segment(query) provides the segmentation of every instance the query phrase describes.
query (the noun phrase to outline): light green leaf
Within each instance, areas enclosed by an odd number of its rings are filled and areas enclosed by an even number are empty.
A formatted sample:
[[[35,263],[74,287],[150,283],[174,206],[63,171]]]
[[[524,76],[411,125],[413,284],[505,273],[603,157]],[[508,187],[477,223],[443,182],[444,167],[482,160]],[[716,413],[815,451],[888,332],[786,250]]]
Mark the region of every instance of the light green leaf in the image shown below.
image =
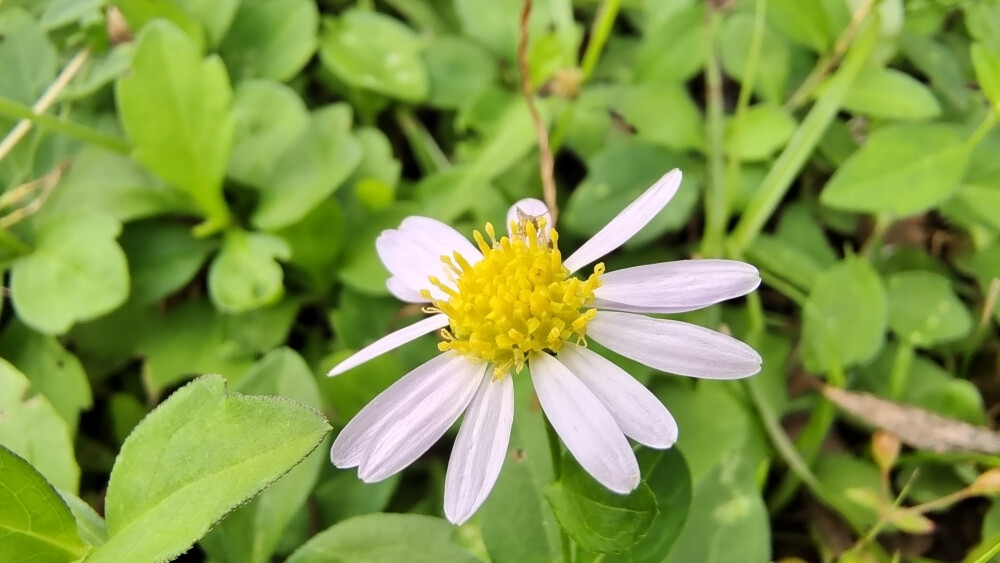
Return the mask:
[[[0,445],[0,506],[5,507],[0,513],[0,560],[11,563],[28,563],[39,561],[58,563],[76,561],[88,551],[80,539],[73,516],[54,488],[27,462]]]
[[[231,89],[224,65],[216,55],[203,60],[196,45],[179,29],[167,21],[155,20],[145,27],[139,37],[131,74],[117,82],[116,96],[121,119],[135,145],[134,156],[136,160],[189,196],[208,218],[199,228],[201,233],[208,234],[225,227],[230,219],[228,207],[222,193],[222,184],[233,136],[234,121],[231,111]]]
[[[79,413],[93,405],[89,382],[82,366],[77,358],[63,347],[55,338],[35,332],[20,322],[14,321],[8,325],[0,340],[0,355],[8,361],[24,374],[31,383],[31,391],[44,395],[66,423],[71,436],[75,435]]]
[[[948,198],[955,190],[964,173],[969,156],[968,148],[952,128],[942,125],[892,125],[875,131],[861,148],[838,169],[822,191],[820,200],[823,204],[838,209],[863,212],[889,212],[898,215],[910,215],[927,210]]]
[[[0,95],[28,105],[33,104],[56,76],[57,66],[57,53],[55,47],[35,20],[24,10],[17,8],[9,8],[0,13],[0,36],[4,37],[0,45],[0,69],[3,69],[4,78],[0,83]]]
[[[322,63],[342,80],[355,87],[366,89],[411,102],[420,101],[426,97],[428,90],[428,77],[420,56],[421,42],[415,33],[402,23],[386,15],[377,12],[352,9],[341,14],[339,18],[327,20],[320,42],[320,58]]]
[[[201,544],[214,559],[236,563],[267,563],[271,560],[285,529],[297,511],[301,509],[314,485],[323,464],[328,462],[328,450],[319,448],[287,474],[275,482],[251,502],[234,510],[202,540]],[[292,399],[318,410],[322,407],[319,392],[312,370],[297,353],[288,348],[280,348],[266,354],[240,381],[235,390],[248,395],[275,395]]]
[[[389,294],[384,283],[389,275],[375,251],[375,240],[384,229],[397,228],[404,218],[417,212],[414,206],[406,204],[396,204],[382,211],[376,215],[352,227],[348,224],[348,232],[352,233],[352,241],[344,250],[341,265],[337,273],[340,281],[350,288],[366,295],[377,296],[385,296]]]
[[[466,38],[458,36],[445,35],[435,37],[422,52],[429,78],[429,88],[427,103],[440,108],[453,109],[467,104],[489,85],[495,82],[498,74],[497,61],[480,45]]]
[[[401,475],[397,474],[377,483],[366,483],[360,480],[355,471],[338,471],[332,473],[316,487],[312,494],[316,501],[320,521],[323,526],[329,526],[351,517],[384,511],[400,485]]]
[[[836,363],[843,368],[865,362],[874,357],[883,345],[887,319],[887,306],[885,293],[878,275],[867,262],[861,259],[849,257],[822,274],[816,282],[803,309],[803,357],[806,368],[811,372],[817,373],[825,371]]]
[[[82,20],[99,16],[99,11],[109,0],[52,0],[46,7],[40,19],[40,25],[48,31]]]
[[[826,15],[822,5],[818,2],[804,2],[800,0],[774,0],[768,4],[767,17],[768,21],[784,35],[791,40],[811,49],[816,52],[823,53],[832,42]]]
[[[159,20],[164,20],[171,23],[185,33],[193,43],[199,53],[204,50],[205,36],[204,29],[188,12],[180,7],[177,2],[157,0],[116,0],[115,5],[121,12],[127,23],[130,31],[134,34],[138,34],[150,23]]]
[[[233,149],[229,159],[228,172],[235,179],[255,186],[266,186],[271,179],[274,168],[285,154],[309,127],[309,113],[301,97],[292,89],[282,84],[265,80],[248,80],[237,87],[234,97],[233,112],[235,120]]]
[[[401,561],[416,563],[479,563],[478,559],[460,547],[455,540],[455,528],[444,520],[416,514],[372,514],[348,519],[316,535],[289,557],[286,563],[327,563],[332,557],[354,563],[397,563]]]
[[[779,103],[784,101],[790,66],[790,53],[786,42],[766,25],[763,31],[755,77],[755,89],[766,102]],[[744,13],[734,13],[723,22],[721,30],[718,35],[720,59],[725,72],[742,83],[746,81],[748,55],[754,32],[755,20],[754,16]]]
[[[698,108],[681,85],[668,84],[636,85],[625,92],[620,108],[625,120],[635,128],[638,137],[674,150],[701,149],[705,147],[704,126],[702,116]]]
[[[311,0],[242,0],[228,32],[219,47],[219,51],[235,81],[257,78],[286,81],[294,77],[311,58],[316,49],[317,43],[319,16],[315,2]]]
[[[90,546],[97,546],[107,541],[107,533],[104,521],[92,507],[75,495],[61,490],[57,491],[62,499],[68,506],[77,523],[77,529],[81,539]]]
[[[227,232],[221,251],[213,261],[208,274],[209,293],[213,301],[220,310],[232,313],[246,312],[276,302],[283,294],[283,272],[277,260],[288,260],[290,251],[287,244],[281,238],[262,233],[249,233],[236,228]]]
[[[362,157],[362,146],[349,132],[350,120],[347,106],[331,105],[314,112],[305,131],[290,147],[276,163],[269,179],[264,184],[256,186],[261,191],[260,201],[252,219],[255,226],[263,230],[277,230],[291,225],[300,220],[341,185],[358,165]]]
[[[20,318],[31,327],[48,334],[61,334],[68,330],[74,323],[95,318],[113,310],[125,302],[129,291],[129,277],[124,253],[115,241],[122,226],[110,216],[89,214],[63,217],[43,225],[37,235],[34,252],[15,263],[11,278],[13,304]]]
[[[331,428],[318,412],[286,399],[258,397],[227,393],[224,378],[208,374],[177,391],[144,419],[123,445],[110,478],[105,507],[109,540],[91,553],[88,563],[169,560],[186,550],[228,512],[248,500],[291,469],[320,443]]]
[[[1000,112],[1000,56],[984,44],[976,42],[971,47],[971,57],[976,76],[982,91],[986,96],[995,112]]]
[[[701,70],[705,62],[706,48],[705,8],[703,3],[693,3],[693,5],[675,11],[646,30],[636,51],[635,60],[635,75],[637,82],[656,84],[682,84]]]
[[[346,235],[343,212],[335,198],[323,201],[299,221],[275,233],[285,241],[291,249],[289,262],[307,271],[314,285],[319,288],[326,288],[335,281],[335,263],[342,250]]]
[[[968,310],[957,297],[951,287],[950,281],[942,275],[926,271],[907,271],[894,274],[887,278],[889,326],[896,334],[913,345],[921,347],[929,347],[963,338],[972,330],[973,322]]]
[[[934,95],[924,84],[907,74],[894,69],[884,68],[866,68],[861,71],[848,90],[843,103],[844,108],[853,112],[886,119],[905,120],[927,120],[938,116],[942,113],[940,104]]]
[[[241,0],[172,0],[172,2],[179,6],[190,16],[201,25],[210,45],[218,45],[222,38],[226,33],[235,15]]]
[[[0,444],[22,457],[36,468],[49,482],[63,490],[75,492],[79,487],[80,469],[75,458],[73,441],[66,423],[43,395],[35,395],[27,400],[25,395],[30,381],[12,365],[0,358],[0,392],[10,392],[0,405]]]
[[[777,105],[759,104],[748,108],[744,115],[739,136],[735,132],[733,119],[729,121],[725,140],[727,152],[745,161],[759,161],[768,159],[777,151],[784,147],[796,129],[797,123],[790,114]]]
[[[175,222],[159,221],[148,221],[129,224],[120,239],[121,246],[129,258],[129,266],[132,290],[129,302],[131,306],[152,304],[180,289],[191,281],[202,267],[207,257],[217,246],[217,241],[194,238],[186,226]]]
[[[974,219],[977,223],[1000,231],[1000,215],[995,211],[1000,208],[1000,185],[992,186],[972,184],[960,186],[954,197],[948,204],[961,205]]]

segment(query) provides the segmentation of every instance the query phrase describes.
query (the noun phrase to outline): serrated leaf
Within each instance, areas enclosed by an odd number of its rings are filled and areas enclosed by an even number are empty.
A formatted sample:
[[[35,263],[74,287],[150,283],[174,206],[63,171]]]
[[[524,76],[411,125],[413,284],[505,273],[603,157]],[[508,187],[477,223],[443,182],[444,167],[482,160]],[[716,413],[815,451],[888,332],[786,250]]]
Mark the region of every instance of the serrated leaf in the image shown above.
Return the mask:
[[[89,554],[88,563],[169,560],[187,549],[229,511],[254,496],[293,467],[319,444],[330,428],[320,413],[289,400],[229,394],[222,376],[208,374],[178,390],[144,419],[123,445],[110,478],[105,507],[109,540]]]
[[[887,212],[899,215],[911,215],[931,208],[948,198],[955,190],[965,171],[969,156],[969,149],[952,128],[944,125],[891,125],[878,130],[870,136],[867,142],[838,169],[822,191],[820,200],[823,204],[838,209],[862,212]]]
[[[888,295],[889,326],[896,334],[913,345],[920,347],[928,347],[962,338],[972,330],[973,322],[968,311],[955,294],[948,279],[942,275],[926,271],[907,271],[891,275],[886,280]]]
[[[208,220],[199,229],[207,235],[226,226],[230,219],[228,207],[222,193],[222,184],[233,136],[234,119],[231,113],[231,89],[224,65],[217,55],[202,59],[198,47],[179,28],[164,20],[153,20],[140,34],[133,62],[133,73],[117,82],[116,95],[121,121],[135,145],[133,156],[136,160],[189,196],[199,207]]]
[[[1,445],[0,447],[0,505],[5,508],[0,512],[0,560],[10,563],[30,563],[36,561],[59,563],[76,561],[88,551],[80,539],[73,516],[54,488],[27,462]]]

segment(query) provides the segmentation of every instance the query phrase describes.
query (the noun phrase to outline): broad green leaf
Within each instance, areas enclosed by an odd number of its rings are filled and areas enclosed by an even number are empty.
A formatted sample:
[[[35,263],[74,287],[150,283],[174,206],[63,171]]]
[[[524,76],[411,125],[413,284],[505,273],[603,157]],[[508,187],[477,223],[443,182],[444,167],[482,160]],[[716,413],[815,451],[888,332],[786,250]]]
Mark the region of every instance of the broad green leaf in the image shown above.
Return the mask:
[[[790,55],[787,43],[765,24],[755,76],[755,89],[766,102],[777,103],[784,101],[790,66]],[[719,54],[723,68],[729,75],[743,83],[747,78],[747,61],[754,32],[755,19],[752,15],[738,12],[725,19],[718,37],[719,45]]]
[[[606,563],[659,563],[663,561],[681,532],[689,513],[692,494],[691,478],[684,458],[677,448],[664,451],[645,449],[640,450],[637,455],[643,480],[655,494],[658,512],[651,525],[649,531],[624,553],[605,555],[602,561]]]
[[[800,0],[774,0],[769,3],[766,15],[769,22],[778,30],[789,39],[819,53],[823,53],[832,42],[826,14],[820,2],[804,2]]]
[[[888,326],[899,336],[913,345],[921,347],[929,347],[963,338],[972,330],[973,322],[967,309],[955,294],[948,279],[940,274],[924,271],[908,271],[891,275],[886,280],[888,295]]]
[[[435,37],[422,52],[429,78],[428,104],[442,108],[453,109],[466,104],[489,85],[495,82],[498,74],[497,61],[480,45],[464,37],[448,35]]]
[[[208,274],[209,293],[214,303],[220,310],[230,313],[242,313],[277,302],[283,294],[283,272],[277,260],[288,260],[290,251],[286,243],[280,238],[264,233],[255,233],[234,229],[227,232],[221,251],[213,261]]]
[[[75,100],[92,96],[104,87],[126,74],[131,68],[135,45],[131,43],[123,43],[111,47],[107,52],[95,54],[88,62],[73,81],[61,92],[60,99],[65,100]]]
[[[402,23],[386,15],[377,12],[352,9],[343,13],[336,19],[329,19],[321,37],[319,50],[321,62],[342,80],[355,87],[371,90],[388,96],[411,102],[420,101],[426,97],[428,90],[428,79],[426,70],[420,57],[421,42],[415,33]]]
[[[233,108],[235,122],[233,148],[229,158],[228,172],[233,178],[251,185],[264,186],[272,179],[272,172],[285,153],[305,131],[309,124],[309,114],[304,102],[294,90],[282,84],[265,80],[248,80],[237,87],[234,95]]]
[[[233,136],[234,121],[231,111],[231,89],[224,65],[216,55],[203,60],[197,47],[191,39],[168,21],[156,20],[145,27],[139,37],[134,59],[132,74],[119,80],[115,91],[122,124],[135,144],[134,155],[136,160],[189,196],[199,207],[208,220],[198,227],[202,233],[208,234],[225,227],[230,221],[229,211],[222,193],[222,184]]]
[[[38,24],[30,14],[19,8],[10,8],[0,13],[0,36],[4,37],[0,45],[0,67],[5,77],[0,83],[0,95],[28,105],[33,104],[56,76],[57,66],[57,53],[55,47]]]
[[[852,490],[856,491],[865,490],[876,494],[881,488],[878,470],[871,462],[862,460],[845,453],[830,453],[820,457],[816,463],[815,472],[817,478],[829,489],[832,494],[839,494],[853,501],[844,503],[845,510],[853,521],[862,523],[867,526],[874,524],[878,518],[878,511],[862,502],[854,501],[863,495],[847,493]]]
[[[823,372],[836,364],[844,368],[865,362],[874,357],[883,345],[887,319],[887,305],[885,291],[877,274],[867,262],[861,259],[850,257],[823,273],[816,282],[803,309],[803,329],[802,333],[803,359],[807,370],[816,373]]]
[[[289,245],[291,252],[289,262],[307,271],[315,287],[326,288],[335,281],[335,263],[343,248],[346,236],[343,212],[335,199],[329,199],[323,201],[301,220],[275,233]]]
[[[0,560],[11,563],[28,563],[39,561],[58,563],[76,561],[86,554],[87,549],[80,539],[73,516],[54,488],[26,461],[0,445],[0,506],[5,507],[0,513]]]
[[[705,144],[703,119],[698,108],[681,85],[646,84],[634,86],[626,91],[620,105],[620,109],[625,120],[635,128],[638,137],[664,146],[672,150],[703,149]]]
[[[589,551],[601,553],[622,553],[630,550],[635,543],[648,532],[659,512],[656,497],[649,485],[642,481],[634,491],[625,496],[609,491],[589,475],[568,453],[564,453],[560,478],[546,487],[545,496],[562,528],[579,546]]]
[[[311,0],[242,0],[227,34],[220,45],[219,51],[235,81],[259,78],[281,81],[287,81],[294,77],[311,58],[317,46],[319,16],[315,2]]]
[[[533,391],[529,378],[525,377],[515,385],[515,414],[508,453],[495,486],[475,517],[481,527],[486,548],[493,563],[550,563],[561,558],[559,525],[544,497],[544,488],[553,481],[552,457],[550,451],[542,412],[538,407],[532,407]]]
[[[209,375],[200,378],[177,391],[145,418],[123,445],[110,478],[105,503],[109,541],[91,552],[88,563],[169,560],[186,550],[228,512],[251,498],[291,469],[319,444],[331,428],[318,412],[286,399],[229,394],[222,376]]]
[[[351,470],[335,471],[316,486],[312,494],[316,501],[321,526],[330,526],[351,517],[384,511],[399,487],[401,474],[397,474],[377,483],[366,483],[358,478],[356,472]]]
[[[276,163],[268,180],[257,187],[261,191],[260,201],[252,219],[255,226],[264,230],[277,230],[293,224],[301,219],[338,188],[358,165],[362,157],[362,147],[349,131],[350,124],[349,113],[345,116],[346,107],[342,105],[331,105],[314,112],[304,132],[290,147]]]
[[[726,133],[726,149],[729,154],[738,155],[743,161],[756,161],[765,160],[784,147],[796,129],[797,123],[791,115],[778,106],[767,104],[760,104],[748,108],[744,115],[739,135],[737,136],[733,120],[729,121]]]
[[[994,211],[1000,208],[1000,185],[994,186],[968,184],[960,186],[954,197],[948,204],[961,205],[974,219],[977,224],[987,226],[1000,231],[1000,215]]]
[[[860,149],[838,169],[822,191],[820,200],[823,204],[838,209],[862,212],[887,212],[899,215],[910,215],[927,210],[948,198],[955,190],[964,173],[969,156],[969,149],[952,128],[942,125],[891,125],[874,132]]]
[[[363,183],[376,183],[389,191],[389,195],[393,196],[401,175],[402,165],[400,161],[395,158],[393,146],[383,131],[373,127],[359,127],[353,132],[353,136],[357,141],[362,149],[362,156],[358,165],[346,182],[347,185],[354,185],[356,193]],[[391,197],[388,204],[395,198]]]
[[[701,2],[675,11],[646,30],[635,54],[635,75],[637,82],[660,84],[680,84],[691,78],[701,70],[705,61],[707,40],[706,35],[704,6]]]
[[[79,21],[100,16],[100,10],[109,0],[52,0],[47,6],[40,19],[40,25],[48,31]]]
[[[182,8],[190,17],[201,25],[205,32],[208,43],[212,46],[218,45],[222,38],[226,33],[235,15],[241,0],[171,0]]]
[[[843,102],[844,108],[853,112],[880,118],[900,120],[927,120],[941,115],[941,107],[935,96],[924,84],[907,74],[894,69],[884,68],[868,68],[861,71],[847,92]]]
[[[29,255],[17,261],[12,271],[11,288],[14,307],[21,319],[32,328],[48,334],[60,334],[66,332],[74,323],[95,318],[111,311],[125,302],[129,291],[129,279],[125,255],[115,240],[122,227],[114,218],[102,215],[77,215],[63,217],[45,224],[37,234],[34,251]]]
[[[348,519],[318,534],[297,550],[287,559],[287,563],[325,563],[333,558],[354,563],[396,563],[403,561],[418,563],[476,563],[480,561],[459,546],[455,539],[456,529],[444,520],[416,514],[372,514]]]
[[[64,502],[68,505],[69,509],[76,521],[77,528],[80,538],[89,545],[96,546],[104,543],[107,539],[107,533],[104,521],[91,506],[75,495],[60,490],[57,491]]]
[[[209,254],[217,247],[217,241],[194,238],[189,228],[176,222],[156,221],[148,221],[128,224],[120,240],[121,245],[129,259],[129,266],[132,289],[129,302],[131,306],[152,304],[180,289],[191,281],[200,270]]]
[[[319,447],[287,474],[275,482],[252,501],[228,514],[200,543],[214,559],[236,563],[266,563],[270,561],[282,537],[282,533],[297,511],[301,510],[315,483],[322,464],[328,463],[328,450]],[[279,348],[265,355],[240,381],[235,390],[248,395],[275,395],[292,399],[318,410],[322,407],[316,381],[311,369],[297,353],[288,348]]]
[[[807,290],[811,288],[822,271],[821,266],[815,262],[812,257],[803,252],[788,241],[769,234],[762,234],[757,236],[747,250],[747,258],[767,272],[772,272],[801,289]]]
[[[149,23],[161,20],[166,20],[184,32],[191,40],[199,53],[204,50],[205,36],[204,30],[197,20],[177,3],[172,1],[152,0],[117,0],[114,5],[120,10],[128,25],[128,29],[134,34],[140,33]]]
[[[971,57],[976,76],[982,91],[986,96],[995,112],[1000,112],[1000,55],[982,43],[974,43],[971,47]]]
[[[89,381],[79,360],[53,337],[41,334],[30,329],[20,322],[9,323],[0,339],[0,357],[5,358],[31,381],[31,391],[44,395],[63,419],[70,430],[70,436],[75,435],[79,413],[93,405]]]
[[[487,2],[476,0],[453,0],[455,16],[460,24],[464,35],[487,47],[498,58],[513,64],[516,59],[516,49],[519,36],[519,18],[522,4],[521,0],[498,0]],[[568,66],[575,63],[575,57],[578,51],[578,39],[573,30],[569,5],[558,1],[548,0],[539,0],[530,14],[528,29],[532,42],[555,30],[559,37],[563,53],[562,66]],[[441,11],[441,5],[436,5],[428,10]],[[567,41],[564,35],[568,30],[571,36]]]

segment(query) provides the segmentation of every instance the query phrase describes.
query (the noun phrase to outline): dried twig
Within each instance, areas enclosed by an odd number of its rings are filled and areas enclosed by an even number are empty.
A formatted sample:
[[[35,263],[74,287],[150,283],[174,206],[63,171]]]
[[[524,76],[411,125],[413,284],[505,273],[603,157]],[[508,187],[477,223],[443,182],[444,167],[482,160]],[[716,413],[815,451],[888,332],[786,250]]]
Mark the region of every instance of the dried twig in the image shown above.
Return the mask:
[[[14,210],[0,218],[0,229],[7,229],[38,211],[52,193],[69,166],[68,162],[60,165],[41,177],[16,188],[3,195],[14,194],[20,195],[17,204],[32,193],[37,192],[36,196],[26,204]],[[9,205],[11,201],[3,202]]]
[[[531,115],[538,139],[540,158],[540,173],[543,185],[543,197],[551,215],[551,226],[555,226],[558,213],[556,198],[556,186],[554,178],[554,158],[551,150],[547,128],[539,113],[534,100],[534,95],[527,55],[529,22],[532,6],[532,0],[524,0],[520,21],[519,40],[517,48],[517,59],[521,77],[521,89]]]

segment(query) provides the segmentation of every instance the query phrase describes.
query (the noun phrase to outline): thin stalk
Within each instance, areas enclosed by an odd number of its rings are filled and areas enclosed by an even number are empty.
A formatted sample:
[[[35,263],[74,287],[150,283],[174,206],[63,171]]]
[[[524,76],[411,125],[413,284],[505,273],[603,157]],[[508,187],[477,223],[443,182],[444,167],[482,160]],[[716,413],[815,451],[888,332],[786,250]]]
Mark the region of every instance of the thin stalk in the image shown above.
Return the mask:
[[[975,148],[992,129],[996,124],[997,117],[995,111],[989,111],[984,118],[966,141],[966,148],[970,151]]]
[[[877,22],[869,22],[861,31],[856,41],[850,48],[839,70],[831,77],[829,85],[798,128],[749,203],[729,240],[731,253],[740,254],[749,246],[771,216],[812,153],[826,129],[835,117],[848,90],[873,50],[878,36]]]
[[[720,17],[717,11],[708,5],[706,13],[706,66],[705,77],[706,99],[706,129],[708,172],[705,193],[705,229],[700,252],[707,257],[719,257],[722,253],[728,215],[728,200],[726,192],[725,165],[725,126],[723,104],[722,76],[715,49],[715,39],[718,32]]]
[[[416,119],[411,110],[400,107],[395,111],[395,117],[409,143],[416,161],[424,175],[428,175],[449,168],[451,163],[433,137],[418,119]]]
[[[591,77],[613,28],[616,18],[621,6],[621,0],[605,0],[598,9],[591,31],[590,38],[581,61],[582,82],[586,82]]]
[[[65,135],[90,144],[96,145],[114,152],[125,155],[129,154],[131,147],[129,143],[118,137],[106,134],[91,128],[44,114],[35,113],[30,107],[0,95],[0,115],[18,119],[25,119],[42,128]]]
[[[561,476],[562,453],[558,434],[552,425],[547,416],[543,416],[550,453],[552,459],[553,473],[553,480],[558,481]],[[572,563],[572,550],[569,538],[561,526],[559,528],[560,540],[563,558],[563,563]]]
[[[898,345],[890,374],[889,387],[889,398],[895,401],[901,400],[905,390],[910,369],[914,355],[914,347],[908,342],[902,339]]]
[[[987,563],[993,559],[993,557],[1000,553],[1000,531],[983,540],[978,548],[969,553],[967,557],[963,560],[963,563]]]

